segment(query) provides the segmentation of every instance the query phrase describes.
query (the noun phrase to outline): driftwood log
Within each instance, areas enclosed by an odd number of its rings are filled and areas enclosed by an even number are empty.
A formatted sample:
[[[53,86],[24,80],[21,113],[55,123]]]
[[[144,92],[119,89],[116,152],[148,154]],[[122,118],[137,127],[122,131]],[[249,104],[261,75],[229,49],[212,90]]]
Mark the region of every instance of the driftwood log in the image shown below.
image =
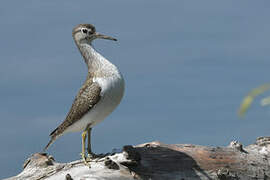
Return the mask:
[[[259,137],[254,144],[244,147],[239,142],[235,141],[231,142],[228,147],[210,147],[187,144],[177,144],[169,145],[158,142],[153,142],[135,146],[124,146],[122,152],[108,155],[101,159],[91,162],[91,168],[83,164],[80,160],[68,163],[57,163],[50,155],[39,153],[34,154],[25,161],[23,171],[19,174],[5,180],[17,180],[21,179],[34,180],[108,180],[131,180],[135,179],[168,180],[179,180],[200,179],[204,180],[213,179],[227,180],[234,179],[241,179],[245,180],[254,179],[270,179],[270,137]]]

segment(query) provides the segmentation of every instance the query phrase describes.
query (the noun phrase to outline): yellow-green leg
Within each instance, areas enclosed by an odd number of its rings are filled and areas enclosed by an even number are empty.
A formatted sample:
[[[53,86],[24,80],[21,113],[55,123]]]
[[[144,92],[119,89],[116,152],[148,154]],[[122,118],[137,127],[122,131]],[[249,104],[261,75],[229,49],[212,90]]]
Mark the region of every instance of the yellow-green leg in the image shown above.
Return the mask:
[[[87,149],[88,155],[92,154],[91,141],[91,132],[92,128],[89,128],[88,131],[88,144]]]
[[[82,151],[81,156],[84,162],[84,164],[90,167],[90,165],[87,161],[86,157],[85,156],[85,143],[87,131],[86,129],[84,132],[83,130],[82,137]]]
[[[91,132],[92,128],[88,128],[87,130],[88,134],[88,139],[87,154],[87,160],[90,161],[97,161],[97,160],[102,158],[106,156],[106,155],[101,154],[99,155],[96,154],[92,152],[91,143]]]
[[[90,160],[96,157],[96,155],[92,152],[91,143],[91,132],[92,128],[89,128],[88,131],[88,146],[87,147],[88,157]]]

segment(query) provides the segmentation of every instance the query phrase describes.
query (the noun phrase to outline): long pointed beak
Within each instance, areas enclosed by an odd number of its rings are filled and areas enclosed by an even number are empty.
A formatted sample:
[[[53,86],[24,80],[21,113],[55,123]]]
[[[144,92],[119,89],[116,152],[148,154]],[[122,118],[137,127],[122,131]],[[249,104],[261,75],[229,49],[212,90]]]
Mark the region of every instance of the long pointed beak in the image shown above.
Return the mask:
[[[96,32],[95,34],[97,38],[106,39],[116,41],[118,40],[114,38],[106,35],[101,34]]]

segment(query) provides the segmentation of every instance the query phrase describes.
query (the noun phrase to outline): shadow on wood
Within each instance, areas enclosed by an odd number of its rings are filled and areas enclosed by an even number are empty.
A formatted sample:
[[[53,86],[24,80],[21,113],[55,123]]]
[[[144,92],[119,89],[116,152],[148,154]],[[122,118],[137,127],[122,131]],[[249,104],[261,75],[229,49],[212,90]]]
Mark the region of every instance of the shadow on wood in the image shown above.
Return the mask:
[[[245,147],[240,143],[236,141],[232,141],[228,147],[213,147],[185,144],[173,144],[169,145],[158,142],[147,143],[135,146],[124,146],[122,152],[109,155],[101,159],[91,161],[91,168],[85,166],[81,160],[68,163],[57,163],[50,155],[38,153],[34,154],[28,159],[24,165],[24,170],[16,176],[7,179],[10,180],[18,180],[22,179],[33,180],[52,180],[65,179],[74,180],[79,179],[90,180],[132,180],[136,179],[155,180],[207,180],[211,179],[232,180],[270,179],[270,137],[259,137],[255,143]]]
[[[161,146],[161,143],[155,142],[155,146],[151,146],[151,144],[147,144],[142,147],[135,147],[133,151],[137,152],[139,154],[136,156],[140,157],[140,164],[123,164],[126,166],[132,171],[139,177],[143,179],[173,179],[176,177],[186,177],[196,179],[200,179],[199,174],[203,175],[210,180],[210,177],[203,171],[192,157],[187,154],[167,147]],[[126,147],[124,147],[124,151],[128,151]],[[131,154],[130,149],[128,154]],[[128,160],[131,157],[127,157]]]

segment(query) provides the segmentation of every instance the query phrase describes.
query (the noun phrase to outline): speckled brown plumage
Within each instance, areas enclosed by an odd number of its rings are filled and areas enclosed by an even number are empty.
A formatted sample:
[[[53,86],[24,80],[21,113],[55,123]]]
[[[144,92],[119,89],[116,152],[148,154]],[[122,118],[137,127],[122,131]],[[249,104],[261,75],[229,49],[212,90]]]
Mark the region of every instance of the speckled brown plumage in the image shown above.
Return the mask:
[[[82,144],[84,146],[85,138],[85,133],[88,132],[88,153],[92,155],[91,148],[91,128],[97,123],[103,120],[115,109],[122,99],[124,91],[124,80],[117,67],[96,51],[92,46],[92,41],[95,39],[106,39],[116,41],[116,39],[106,35],[97,32],[94,26],[90,24],[79,24],[73,29],[72,34],[74,40],[88,68],[88,75],[86,80],[77,95],[65,120],[50,134],[51,138],[48,144],[45,148],[44,151],[59,137],[64,134],[70,132],[76,132],[83,131]],[[85,161],[84,151],[84,147],[82,149],[82,157]]]
[[[51,135],[51,140],[45,148],[46,150],[56,137],[60,135],[71,125],[82,118],[85,114],[93,108],[95,104],[99,101],[100,97],[101,87],[95,82],[93,82],[93,78],[91,78],[89,74],[85,82],[79,91],[76,97],[66,118],[55,130],[51,132],[50,137]]]

